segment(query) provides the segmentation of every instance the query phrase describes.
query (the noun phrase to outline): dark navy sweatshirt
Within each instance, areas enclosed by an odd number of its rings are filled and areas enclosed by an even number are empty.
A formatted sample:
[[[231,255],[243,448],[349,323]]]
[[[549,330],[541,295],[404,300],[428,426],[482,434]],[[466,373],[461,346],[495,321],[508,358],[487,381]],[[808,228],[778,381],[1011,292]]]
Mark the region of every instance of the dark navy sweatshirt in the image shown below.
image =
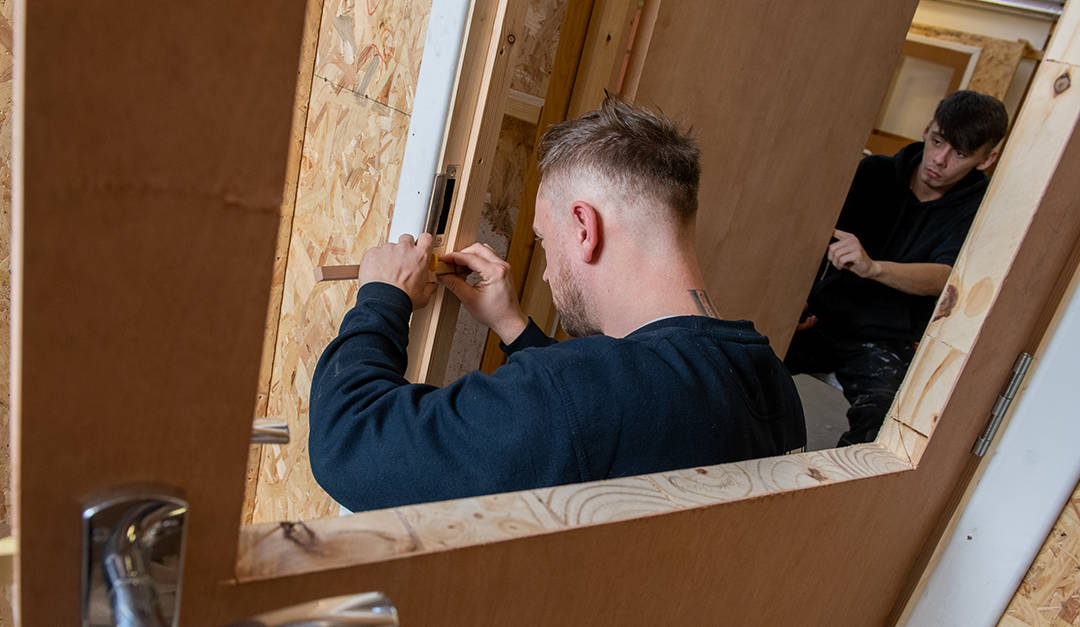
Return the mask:
[[[311,392],[309,450],[314,476],[325,490],[348,509],[356,511],[664,471],[782,454],[805,446],[806,436],[801,405],[791,377],[752,323],[686,315],[653,322],[620,339],[599,335],[555,343],[532,324],[508,347],[509,361],[490,376],[477,370],[444,387],[408,383],[404,377],[411,302],[403,290],[375,282],[359,288],[356,306],[344,316],[339,335],[325,350],[314,373]]]

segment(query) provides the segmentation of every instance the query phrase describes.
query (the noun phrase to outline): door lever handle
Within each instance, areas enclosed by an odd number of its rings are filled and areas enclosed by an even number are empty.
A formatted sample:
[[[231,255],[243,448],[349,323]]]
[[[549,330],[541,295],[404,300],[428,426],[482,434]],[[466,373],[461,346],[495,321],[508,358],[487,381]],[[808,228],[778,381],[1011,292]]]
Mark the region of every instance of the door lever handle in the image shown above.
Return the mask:
[[[399,623],[396,609],[384,594],[377,592],[365,593],[333,597],[300,604],[261,614],[243,621],[233,623],[228,627],[343,627],[353,625],[365,625],[375,627],[397,627]]]

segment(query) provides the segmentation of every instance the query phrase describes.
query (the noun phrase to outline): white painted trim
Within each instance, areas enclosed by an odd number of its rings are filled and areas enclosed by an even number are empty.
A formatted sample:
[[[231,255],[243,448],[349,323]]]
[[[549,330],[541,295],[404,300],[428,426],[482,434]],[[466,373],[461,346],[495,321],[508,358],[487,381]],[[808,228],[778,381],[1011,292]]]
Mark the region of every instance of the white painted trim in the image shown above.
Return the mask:
[[[457,0],[433,0],[429,19],[410,124],[388,239],[394,243],[402,233],[417,235],[423,231],[435,174],[444,164],[440,163],[445,147],[448,123],[459,76],[463,46],[474,3]]]
[[[969,59],[959,85],[960,90],[966,89],[969,84],[975,68],[981,54],[982,48],[977,46],[973,46],[956,42],[915,34],[908,34],[906,38],[908,40],[928,45],[962,52],[970,55]]]

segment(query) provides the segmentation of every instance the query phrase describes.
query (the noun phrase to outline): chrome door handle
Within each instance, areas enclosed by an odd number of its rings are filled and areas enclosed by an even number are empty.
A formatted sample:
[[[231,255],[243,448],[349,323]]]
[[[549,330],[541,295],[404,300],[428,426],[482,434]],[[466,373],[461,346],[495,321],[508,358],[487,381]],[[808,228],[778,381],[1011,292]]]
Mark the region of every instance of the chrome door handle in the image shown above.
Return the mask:
[[[332,597],[301,604],[261,614],[246,620],[234,623],[228,627],[340,627],[352,625],[362,625],[382,627],[397,627],[399,623],[396,609],[384,594],[377,592]]]

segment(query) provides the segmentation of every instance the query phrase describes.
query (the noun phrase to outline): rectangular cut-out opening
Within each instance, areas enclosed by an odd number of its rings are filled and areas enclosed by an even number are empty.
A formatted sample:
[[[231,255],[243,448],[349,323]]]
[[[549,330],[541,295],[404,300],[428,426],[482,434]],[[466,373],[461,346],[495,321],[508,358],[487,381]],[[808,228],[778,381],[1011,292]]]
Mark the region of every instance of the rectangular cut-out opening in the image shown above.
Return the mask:
[[[242,528],[236,577],[242,582],[373,562],[637,518],[665,514],[903,472],[917,467],[978,337],[981,324],[991,310],[1029,221],[1054,173],[1054,151],[1061,152],[1070,134],[1062,132],[1052,145],[1014,147],[1007,151],[926,335],[917,352],[876,443],[634,477],[407,506],[301,523],[267,522]],[[1077,111],[1071,106],[1051,106],[1046,91],[1047,70],[1034,85],[1028,108],[1050,110],[1049,124],[1069,129]],[[1032,137],[1043,120],[1032,114],[1018,122],[1014,135]],[[318,551],[303,550],[312,537],[319,546]],[[297,535],[295,523],[311,531]],[[1009,183],[1022,180],[1030,182],[1024,187]],[[1018,206],[1031,210],[1026,215],[1016,211]],[[998,232],[1003,226],[1011,230],[1007,236]]]

